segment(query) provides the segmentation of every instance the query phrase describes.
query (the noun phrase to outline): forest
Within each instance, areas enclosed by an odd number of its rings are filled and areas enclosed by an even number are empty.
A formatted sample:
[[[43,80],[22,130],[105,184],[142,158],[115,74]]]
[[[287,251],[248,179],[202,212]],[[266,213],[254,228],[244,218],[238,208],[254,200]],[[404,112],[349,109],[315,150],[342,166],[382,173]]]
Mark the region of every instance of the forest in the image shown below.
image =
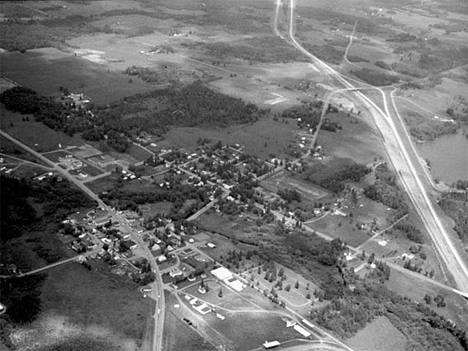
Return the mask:
[[[324,188],[337,194],[345,189],[346,182],[359,182],[361,178],[370,172],[370,169],[364,165],[358,164],[352,164],[336,170],[332,172],[317,172],[315,171],[307,172],[304,178],[306,180],[319,185]]]
[[[20,270],[30,269],[36,264],[35,260],[42,259],[47,262],[57,261],[64,254],[49,244],[52,239],[50,233],[54,233],[58,227],[58,223],[66,218],[72,212],[77,209],[95,207],[95,202],[78,190],[71,187],[69,182],[52,178],[43,182],[22,180],[0,175],[0,196],[2,217],[0,223],[1,237],[0,256],[3,269],[13,264]],[[6,313],[0,316],[0,341],[6,345],[11,345],[8,335],[11,328],[33,321],[41,311],[41,287],[45,278],[44,274],[21,277],[0,278],[0,295],[3,303],[7,308]],[[25,241],[18,242],[19,237]],[[19,243],[27,243],[20,246]],[[31,248],[31,252],[27,251]]]
[[[104,106],[90,106],[91,113],[81,108],[76,108],[73,103],[58,101],[39,95],[33,90],[22,87],[15,87],[0,94],[0,100],[8,110],[25,114],[33,114],[36,120],[42,122],[50,128],[64,132],[72,136],[76,133],[82,133],[82,138],[86,140],[105,142],[110,147],[120,152],[125,152],[130,145],[130,140],[142,131],[149,132],[158,135],[165,134],[171,127],[189,127],[202,126],[211,128],[216,127],[226,127],[230,125],[252,123],[260,118],[268,115],[270,111],[259,109],[256,105],[216,92],[198,81],[186,86],[175,85],[143,94],[138,94]]]

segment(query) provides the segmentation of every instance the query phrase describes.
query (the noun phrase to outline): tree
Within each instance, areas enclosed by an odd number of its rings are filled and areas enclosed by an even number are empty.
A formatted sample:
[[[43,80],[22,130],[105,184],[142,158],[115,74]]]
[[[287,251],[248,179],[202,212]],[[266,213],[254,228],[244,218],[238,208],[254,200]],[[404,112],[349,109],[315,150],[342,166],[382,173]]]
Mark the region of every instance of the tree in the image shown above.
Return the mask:
[[[369,258],[368,261],[369,264],[372,264],[374,262],[375,258],[375,254],[373,253],[372,253]]]
[[[299,281],[297,280],[295,284],[295,288],[298,289],[299,287]]]
[[[426,304],[430,305],[432,301],[432,297],[430,295],[426,294],[424,298],[424,300],[426,303]]]
[[[290,291],[291,287],[292,286],[288,284],[285,288],[284,290],[288,292]]]

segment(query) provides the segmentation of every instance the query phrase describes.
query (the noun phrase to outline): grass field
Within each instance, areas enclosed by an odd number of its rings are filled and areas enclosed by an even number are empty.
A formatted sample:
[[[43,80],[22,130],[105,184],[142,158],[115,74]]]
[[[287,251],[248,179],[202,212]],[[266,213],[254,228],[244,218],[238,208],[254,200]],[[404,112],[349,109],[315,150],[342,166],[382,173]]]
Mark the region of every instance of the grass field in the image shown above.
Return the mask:
[[[147,92],[153,88],[138,79],[131,84],[128,83],[128,77],[122,73],[108,71],[106,66],[100,65],[75,56],[71,53],[67,53],[51,48],[30,50],[23,54],[16,52],[2,54],[2,64],[0,70],[1,74],[44,95],[60,95],[59,86],[68,88],[70,92],[83,93],[91,98],[92,102],[99,104],[105,104],[133,94]]]
[[[275,340],[284,341],[294,339],[301,336],[291,328],[286,328],[286,323],[282,320],[281,309],[275,307],[262,295],[251,288],[248,288],[239,295],[245,296],[244,298],[230,291],[225,287],[223,287],[223,297],[218,297],[219,287],[215,282],[209,282],[209,286],[213,288],[209,293],[202,295],[196,293],[196,286],[192,287],[190,291],[204,301],[214,304],[217,312],[226,317],[225,320],[220,320],[212,312],[203,316],[194,311],[188,304],[184,298],[182,298],[183,304],[177,313],[180,317],[184,316],[194,322],[197,326],[197,330],[203,330],[211,340],[223,340],[227,350],[249,350],[259,347],[267,340]],[[267,309],[262,311],[263,307]]]
[[[189,150],[195,150],[198,138],[206,138],[215,141],[222,140],[224,144],[233,144],[238,143],[245,146],[245,152],[266,159],[270,159],[275,156],[282,158],[286,156],[285,151],[290,142],[295,140],[297,127],[292,123],[282,123],[281,120],[277,121],[273,121],[273,119],[265,118],[251,125],[247,125],[235,126],[223,129],[207,130],[196,128],[175,128],[168,132],[165,137],[167,142],[172,145],[183,147]]]
[[[8,139],[7,139],[2,136],[0,136],[0,151],[5,154],[11,155],[14,157],[26,160],[32,162],[47,166],[44,162],[38,159],[34,156],[28,153],[24,150]]]
[[[148,159],[152,154],[143,148],[137,145],[134,144],[133,143],[127,151],[128,154],[134,158],[139,161],[143,161]]]
[[[445,297],[445,299],[447,306],[443,308],[437,308],[433,302],[430,306],[439,314],[453,321],[458,325],[468,325],[468,307],[465,300],[461,297],[455,294],[431,284],[394,270],[391,273],[389,281],[385,283],[389,289],[418,302],[425,304],[424,297],[427,294],[433,298],[439,294]]]
[[[59,143],[62,148],[69,146],[84,145],[83,141],[77,137],[70,137],[63,133],[54,131],[43,124],[39,122],[35,122],[33,117],[29,115],[29,121],[22,121],[23,116],[21,114],[8,111],[2,105],[0,108],[1,119],[0,120],[0,128],[27,145],[40,152],[45,152],[59,149]]]
[[[144,333],[149,314],[153,307],[151,300],[143,298],[136,285],[127,278],[110,274],[106,265],[95,261],[92,272],[76,262],[48,271],[48,276],[42,289],[42,312],[38,320],[26,328],[28,332],[21,340],[22,347],[34,343],[45,346],[60,349],[71,340],[86,338],[103,343],[106,347],[98,350],[114,350],[131,351],[140,345],[144,337]]]
[[[347,344],[353,348],[360,351],[405,351],[407,341],[405,336],[397,329],[393,325],[387,317],[379,317],[367,325],[364,329],[360,331],[353,337],[347,340]]]

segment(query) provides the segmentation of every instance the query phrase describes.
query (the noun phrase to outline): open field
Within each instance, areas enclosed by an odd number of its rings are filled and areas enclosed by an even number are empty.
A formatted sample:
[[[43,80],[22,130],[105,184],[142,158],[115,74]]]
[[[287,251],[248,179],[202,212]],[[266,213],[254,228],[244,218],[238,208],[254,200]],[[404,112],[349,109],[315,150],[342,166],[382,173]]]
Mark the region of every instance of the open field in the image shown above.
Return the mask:
[[[360,117],[356,117],[352,114],[349,118],[345,112],[341,112],[337,114],[327,114],[327,118],[332,122],[338,123],[342,126],[342,130],[336,133],[324,130],[321,130],[318,134],[317,143],[322,146],[326,155],[330,155],[339,158],[350,158],[359,163],[366,164],[371,162],[376,158],[383,156],[385,154],[380,135],[376,133],[374,127],[370,127],[367,122]]]
[[[34,156],[24,150],[8,139],[2,136],[0,136],[0,150],[2,153],[11,155],[14,157],[32,162],[42,165],[47,166],[49,165],[44,164],[43,161],[38,159]]]
[[[139,161],[143,161],[148,159],[152,154],[143,148],[137,145],[134,144],[133,143],[127,151],[128,154],[135,159]]]
[[[149,91],[152,87],[141,81],[135,80],[132,84],[128,83],[128,77],[122,73],[107,71],[107,67],[89,61],[79,57],[75,57],[72,53],[66,53],[51,48],[30,50],[23,54],[16,52],[2,54],[2,64],[0,70],[1,74],[15,81],[19,84],[31,88],[41,94],[60,96],[59,86],[66,87],[72,93],[82,93],[90,97],[92,102],[99,104],[106,104],[130,95]]]
[[[261,119],[257,122],[251,125],[244,125],[212,130],[196,128],[175,128],[169,131],[165,136],[165,140],[171,145],[182,147],[188,150],[195,150],[198,138],[206,138],[216,142],[221,139],[224,144],[233,144],[238,143],[245,146],[245,152],[266,159],[271,159],[274,155],[281,158],[286,156],[285,151],[290,142],[295,139],[296,126],[291,123],[283,123],[280,121],[275,121],[269,119]]]
[[[425,295],[428,294],[433,298],[439,294],[445,297],[446,307],[438,309],[433,301],[431,306],[437,313],[446,317],[461,326],[468,324],[468,307],[465,300],[460,296],[431,284],[404,274],[400,272],[393,270],[386,285],[389,289],[418,302],[425,304],[424,299]]]
[[[143,205],[140,206],[140,210],[141,210],[145,219],[154,216],[159,213],[160,213],[168,214],[169,213],[172,206],[172,203],[168,202],[158,202],[160,203],[155,203],[151,204]]]
[[[42,313],[38,320],[25,329],[20,337],[20,332],[15,336],[19,337],[20,347],[29,346],[33,343],[45,347],[62,348],[72,340],[89,339],[88,344],[101,343],[106,346],[99,350],[114,350],[131,351],[141,344],[147,320],[147,311],[153,308],[150,300],[145,300],[137,290],[135,285],[125,277],[116,276],[106,272],[107,268],[99,263],[93,263],[93,272],[76,263],[71,263],[50,271],[42,290]],[[79,346],[83,340],[75,343]]]
[[[290,189],[298,191],[301,195],[302,201],[307,202],[313,202],[322,198],[326,196],[327,192],[319,187],[307,183],[298,179],[293,178],[289,177],[285,171],[281,171],[268,178],[262,182],[262,187],[271,192],[276,193],[280,190]]]
[[[282,311],[280,309],[276,312],[269,309],[262,311],[262,306],[256,304],[262,300],[266,307],[271,304],[261,294],[250,288],[246,288],[246,291],[239,294],[249,297],[240,298],[238,294],[231,292],[223,285],[223,297],[218,297],[219,289],[214,282],[209,282],[210,287],[214,289],[205,295],[196,294],[202,301],[206,301],[215,305],[216,312],[224,316],[226,320],[221,320],[216,317],[214,313],[209,313],[203,316],[194,311],[183,297],[183,291],[181,295],[183,303],[176,313],[190,320],[197,326],[197,330],[201,330],[208,335],[209,338],[215,340],[223,340],[227,350],[246,350],[253,349],[260,346],[267,340],[275,340],[284,341],[298,338],[300,335],[291,328],[286,328],[286,323],[281,319],[282,315],[277,313]],[[257,295],[255,304],[249,301],[255,297]]]
[[[360,351],[404,351],[407,343],[406,338],[396,327],[395,328],[387,317],[379,317],[375,319],[362,330],[358,332],[355,336],[347,340],[347,344]]]
[[[0,107],[0,113],[2,117],[0,120],[0,128],[29,146],[40,152],[52,151],[61,148],[60,147],[83,145],[84,143],[79,137],[71,137],[63,133],[54,131],[43,124],[39,122],[34,122],[34,118],[32,116],[28,116],[29,121],[23,121],[23,117],[26,117],[18,113],[14,113],[5,109],[4,107]]]

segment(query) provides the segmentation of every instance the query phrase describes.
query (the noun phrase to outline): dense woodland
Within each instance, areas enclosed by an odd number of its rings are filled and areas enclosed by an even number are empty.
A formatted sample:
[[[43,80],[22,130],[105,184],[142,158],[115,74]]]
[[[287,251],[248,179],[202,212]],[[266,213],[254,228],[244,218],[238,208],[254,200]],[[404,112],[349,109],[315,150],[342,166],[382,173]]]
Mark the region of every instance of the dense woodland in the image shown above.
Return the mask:
[[[439,205],[444,211],[448,215],[455,221],[454,229],[457,233],[459,237],[464,243],[468,243],[468,192],[462,193],[445,193],[439,201]],[[460,181],[458,184],[462,185],[464,183]],[[464,182],[466,186],[468,182]]]
[[[181,87],[175,85],[144,94],[138,94],[113,103],[106,106],[90,107],[91,113],[81,108],[76,108],[73,103],[53,100],[52,98],[41,96],[32,90],[24,87],[15,87],[0,94],[0,102],[4,103],[7,109],[24,114],[33,114],[36,120],[42,122],[50,128],[62,131],[70,135],[81,133],[82,138],[86,140],[105,142],[110,147],[120,152],[125,152],[130,145],[130,139],[144,131],[159,135],[163,134],[173,127],[193,127],[197,126],[214,127],[226,127],[233,124],[239,124],[252,123],[264,116],[268,115],[268,111],[259,109],[256,105],[216,92],[207,87],[199,81],[189,85]]]
[[[85,207],[95,207],[95,202],[78,190],[71,187],[67,181],[60,181],[54,178],[41,182],[20,180],[0,175],[1,224],[1,247],[0,247],[2,270],[13,264],[19,269],[31,269],[35,263],[31,261],[31,253],[27,253],[26,245],[10,244],[15,240],[24,237],[33,252],[37,255],[37,260],[41,259],[48,263],[54,262],[63,257],[63,253],[55,247],[50,245],[51,240],[56,240],[50,236],[57,231],[59,222],[63,220],[74,210]],[[7,335],[12,327],[33,321],[41,311],[41,287],[45,278],[45,275],[34,275],[21,278],[2,278],[0,282],[0,290],[1,302],[8,307],[6,313],[0,316],[0,340],[7,345],[11,345]]]
[[[365,165],[357,164],[350,164],[352,165],[347,165],[338,169],[333,172],[327,171],[322,172],[321,170],[314,169],[310,171],[305,171],[304,179],[319,185],[324,188],[337,194],[345,189],[346,183],[351,182],[359,182],[361,179],[363,177],[371,171]]]
[[[396,176],[391,173],[387,165],[383,164],[376,168],[375,173],[376,180],[374,184],[366,186],[364,189],[364,195],[372,200],[383,203],[385,205],[393,209],[398,210],[394,217],[399,218],[408,212],[408,205],[407,205],[403,194],[396,184]]]

